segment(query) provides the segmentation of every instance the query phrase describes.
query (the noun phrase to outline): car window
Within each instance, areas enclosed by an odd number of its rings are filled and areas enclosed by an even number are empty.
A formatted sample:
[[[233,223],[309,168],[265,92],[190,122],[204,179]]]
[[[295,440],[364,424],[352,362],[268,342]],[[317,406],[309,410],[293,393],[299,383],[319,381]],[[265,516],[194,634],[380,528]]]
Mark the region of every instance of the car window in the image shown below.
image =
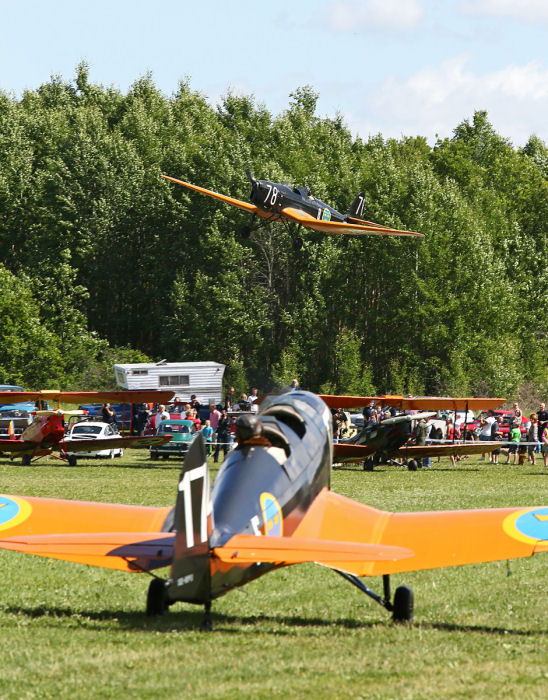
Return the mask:
[[[72,435],[79,434],[88,434],[99,435],[102,429],[101,426],[97,426],[82,424],[84,425],[75,425],[71,432]]]

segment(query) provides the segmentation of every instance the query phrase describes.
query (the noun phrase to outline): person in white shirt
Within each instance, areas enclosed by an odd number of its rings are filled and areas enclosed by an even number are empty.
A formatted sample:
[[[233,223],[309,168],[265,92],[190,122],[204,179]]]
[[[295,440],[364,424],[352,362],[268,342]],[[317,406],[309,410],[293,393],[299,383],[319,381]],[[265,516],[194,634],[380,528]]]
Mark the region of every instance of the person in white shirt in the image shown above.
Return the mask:
[[[157,431],[160,423],[164,420],[170,420],[170,414],[166,410],[165,405],[159,405],[158,410],[155,416],[154,426],[156,431]]]

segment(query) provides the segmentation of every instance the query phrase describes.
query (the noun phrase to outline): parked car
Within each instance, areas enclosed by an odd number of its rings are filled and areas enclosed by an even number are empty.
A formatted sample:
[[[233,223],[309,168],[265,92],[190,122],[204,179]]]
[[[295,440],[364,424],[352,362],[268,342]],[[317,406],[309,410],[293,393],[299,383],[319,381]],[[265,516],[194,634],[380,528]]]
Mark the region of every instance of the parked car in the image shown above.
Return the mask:
[[[172,440],[164,445],[155,445],[150,447],[150,459],[156,459],[160,458],[167,459],[171,455],[184,457],[194,437],[196,430],[193,421],[182,419],[169,419],[161,422],[157,431],[157,436],[168,435],[172,435]]]
[[[99,421],[89,420],[85,420],[74,423],[70,426],[67,434],[65,438],[66,442],[76,441],[86,439],[94,439],[121,438],[116,425],[104,423]],[[123,456],[123,448],[119,448],[101,449],[96,451],[76,452],[71,452],[69,447],[67,451],[69,465],[76,466],[78,457],[99,457],[111,459]]]

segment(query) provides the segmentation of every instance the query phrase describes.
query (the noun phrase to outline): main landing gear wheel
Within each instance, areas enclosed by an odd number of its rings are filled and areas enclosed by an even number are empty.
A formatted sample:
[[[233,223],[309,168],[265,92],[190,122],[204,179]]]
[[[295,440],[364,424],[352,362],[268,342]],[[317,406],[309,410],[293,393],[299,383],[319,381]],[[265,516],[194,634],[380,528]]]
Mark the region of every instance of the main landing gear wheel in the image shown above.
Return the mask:
[[[393,623],[412,623],[414,612],[414,598],[412,589],[406,586],[399,586],[395,591],[393,607]]]
[[[147,616],[157,616],[165,614],[168,610],[169,605],[168,604],[167,594],[164,580],[159,578],[153,578],[150,583],[147,595],[146,610]]]
[[[241,230],[241,234],[242,238],[247,239],[249,239],[252,231],[252,227],[245,225],[247,226],[243,226]]]
[[[295,251],[298,251],[302,249],[304,244],[303,239],[299,237],[296,237],[293,241],[293,247]]]
[[[25,466],[30,466],[31,462],[31,456],[29,455],[23,455],[22,458],[22,465]]]
[[[413,471],[417,471],[419,465],[417,461],[413,459],[408,462],[408,470]]]
[[[72,455],[68,456],[68,462],[69,466],[73,467],[77,465],[77,458],[75,455]]]

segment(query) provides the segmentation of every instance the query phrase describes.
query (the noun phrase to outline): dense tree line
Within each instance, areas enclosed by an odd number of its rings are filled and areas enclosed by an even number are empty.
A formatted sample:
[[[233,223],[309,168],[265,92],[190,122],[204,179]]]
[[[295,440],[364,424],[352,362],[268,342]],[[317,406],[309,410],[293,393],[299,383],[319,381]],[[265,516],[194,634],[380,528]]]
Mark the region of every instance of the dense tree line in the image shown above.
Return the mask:
[[[103,387],[113,382],[112,362],[166,357],[170,360],[215,360],[228,364],[227,379],[243,389],[253,383],[266,390],[298,376],[303,386],[323,391],[442,393],[512,395],[524,381],[545,391],[547,385],[548,253],[546,235],[548,216],[548,148],[534,135],[521,150],[496,133],[483,111],[455,127],[453,136],[429,146],[425,138],[354,138],[339,115],[325,119],[316,114],[317,95],[308,87],[295,90],[284,113],[274,116],[252,98],[227,95],[215,109],[184,81],[173,96],[162,95],[148,75],[137,81],[127,93],[90,83],[84,63],[70,84],[56,78],[17,99],[0,92],[0,382],[23,382],[26,386]],[[341,237],[307,233],[302,251],[294,251],[290,232],[280,225],[258,227],[247,241],[239,234],[249,215],[162,180],[161,172],[248,200],[247,167],[258,177],[307,185],[315,195],[345,212],[358,191],[366,192],[366,218],[426,234],[422,240],[376,237]]]

